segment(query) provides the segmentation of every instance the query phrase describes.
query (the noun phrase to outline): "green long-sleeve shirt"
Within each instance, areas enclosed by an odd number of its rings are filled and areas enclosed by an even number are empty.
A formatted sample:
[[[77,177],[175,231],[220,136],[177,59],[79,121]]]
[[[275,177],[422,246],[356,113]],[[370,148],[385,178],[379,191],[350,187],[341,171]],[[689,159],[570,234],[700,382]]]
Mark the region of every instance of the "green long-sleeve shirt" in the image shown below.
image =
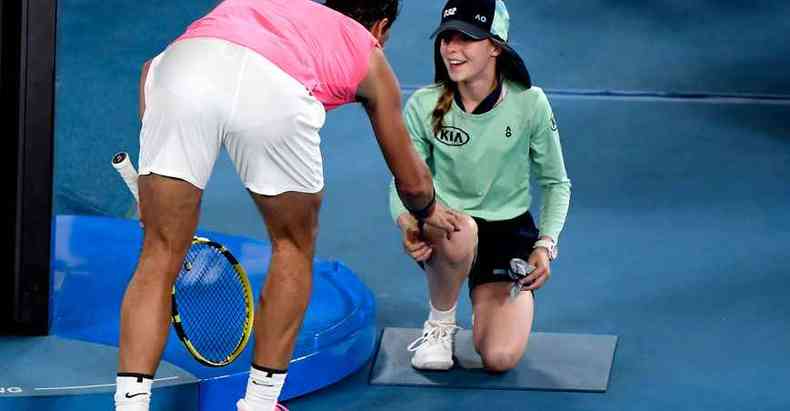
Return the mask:
[[[439,201],[451,208],[485,220],[506,220],[522,214],[529,209],[532,198],[530,192],[530,175],[534,175],[543,192],[539,226],[541,235],[548,235],[557,241],[564,225],[569,205],[571,183],[566,173],[557,125],[547,98],[541,89],[534,86],[528,89],[512,82],[504,81],[505,97],[491,110],[482,114],[470,114],[462,111],[455,102],[444,118],[443,127],[437,135],[432,132],[431,114],[442,92],[442,87],[430,86],[416,91],[407,102],[404,112],[404,118],[414,146],[431,171]],[[390,193],[390,207],[393,220],[406,211],[392,183]]]

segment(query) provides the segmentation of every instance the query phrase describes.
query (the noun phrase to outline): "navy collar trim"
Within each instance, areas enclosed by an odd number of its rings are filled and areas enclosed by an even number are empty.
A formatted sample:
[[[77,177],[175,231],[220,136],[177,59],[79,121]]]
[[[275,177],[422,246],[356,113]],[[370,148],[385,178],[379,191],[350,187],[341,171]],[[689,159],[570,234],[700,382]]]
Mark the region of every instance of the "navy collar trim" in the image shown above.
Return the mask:
[[[483,114],[492,110],[496,105],[499,99],[502,92],[503,82],[498,80],[496,88],[477,106],[477,107],[472,114]],[[457,105],[466,113],[466,110],[462,101],[460,93],[456,90],[454,94],[454,98]]]

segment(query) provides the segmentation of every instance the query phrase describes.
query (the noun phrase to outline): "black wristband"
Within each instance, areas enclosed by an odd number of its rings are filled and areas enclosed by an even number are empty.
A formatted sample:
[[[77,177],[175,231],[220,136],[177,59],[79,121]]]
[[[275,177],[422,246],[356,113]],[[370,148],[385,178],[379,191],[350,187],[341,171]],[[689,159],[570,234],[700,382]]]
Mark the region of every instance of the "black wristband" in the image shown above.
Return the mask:
[[[431,214],[435,205],[436,201],[436,191],[434,188],[432,197],[428,204],[420,210],[414,210],[407,208],[410,214],[415,217],[418,221],[422,221],[428,218]]]

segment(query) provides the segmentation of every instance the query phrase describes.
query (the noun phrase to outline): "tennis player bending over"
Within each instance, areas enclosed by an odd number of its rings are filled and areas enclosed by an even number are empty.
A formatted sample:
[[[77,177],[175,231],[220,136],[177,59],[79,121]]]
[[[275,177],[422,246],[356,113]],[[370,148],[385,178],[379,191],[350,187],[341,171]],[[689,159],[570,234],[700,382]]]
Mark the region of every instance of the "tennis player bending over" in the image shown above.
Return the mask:
[[[428,319],[424,323],[423,334],[408,347],[414,353],[411,362],[416,369],[447,370],[453,366],[453,344],[456,331],[456,305],[463,282],[468,278],[473,308],[473,329],[474,343],[486,369],[492,372],[503,372],[514,368],[524,354],[532,327],[534,301],[532,291],[541,287],[550,277],[550,263],[556,256],[556,243],[564,225],[569,205],[571,184],[566,172],[558,130],[548,99],[540,88],[533,85],[524,61],[507,41],[509,32],[509,15],[503,0],[449,0],[443,9],[434,47],[436,84],[419,90],[409,99],[405,110],[407,127],[417,151],[429,164],[435,180],[439,201],[462,213],[462,229],[449,240],[441,232],[431,227],[421,230],[417,221],[409,215],[394,189],[391,196],[391,212],[401,229],[405,249],[425,270],[430,298]],[[542,191],[543,204],[538,227],[529,211],[532,201],[530,181],[532,175]],[[536,268],[517,285],[508,274],[511,259],[521,259]]]
[[[201,196],[221,146],[225,147],[265,221],[274,251],[256,317],[254,358],[245,397],[236,403],[239,411],[270,411],[283,408],[277,402],[310,295],[313,252],[324,183],[319,131],[324,123],[326,110],[357,101],[364,105],[386,161],[395,178],[399,197],[416,218],[448,235],[459,228],[459,216],[435,202],[431,174],[412,146],[401,117],[400,88],[381,48],[398,13],[399,0],[328,0],[326,6],[307,0],[227,0],[193,24],[160,55],[145,64],[141,80],[140,205],[145,230],[142,253],[123,300],[121,316],[120,355],[115,406],[118,411],[148,411],[151,386],[168,334],[171,288],[197,226]]]

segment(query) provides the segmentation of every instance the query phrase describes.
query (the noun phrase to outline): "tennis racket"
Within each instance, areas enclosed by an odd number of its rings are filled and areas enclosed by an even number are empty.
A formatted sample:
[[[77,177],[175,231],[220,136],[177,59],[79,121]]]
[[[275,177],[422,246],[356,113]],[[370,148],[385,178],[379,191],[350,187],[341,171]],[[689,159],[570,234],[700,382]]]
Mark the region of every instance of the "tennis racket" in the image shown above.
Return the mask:
[[[245,270],[229,250],[222,245],[209,239],[195,236],[172,288],[171,318],[178,337],[188,351],[199,363],[211,367],[227,366],[239,356],[246,346],[252,332],[254,308],[252,289]],[[127,153],[121,151],[113,157],[112,164],[124,181],[135,199],[139,203],[137,181],[138,175]]]

